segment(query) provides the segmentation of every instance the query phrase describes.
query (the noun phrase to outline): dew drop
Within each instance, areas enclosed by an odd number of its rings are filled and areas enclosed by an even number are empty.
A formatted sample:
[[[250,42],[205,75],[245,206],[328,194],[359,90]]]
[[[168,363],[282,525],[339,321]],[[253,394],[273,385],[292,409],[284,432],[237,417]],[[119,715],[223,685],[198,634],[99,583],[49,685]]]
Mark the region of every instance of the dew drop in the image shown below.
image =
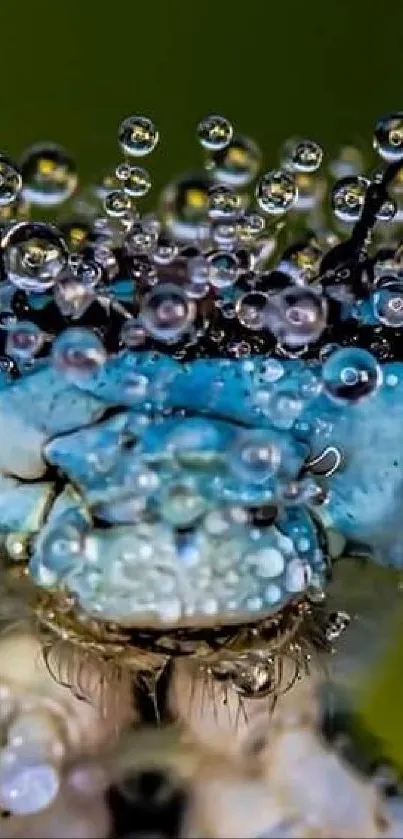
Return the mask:
[[[22,188],[22,178],[20,173],[12,161],[11,161],[6,157],[0,154],[0,207],[6,207],[14,202],[20,193]]]
[[[211,219],[233,218],[238,214],[242,206],[241,197],[230,189],[222,185],[219,185],[212,188],[209,193],[209,215]]]
[[[300,286],[295,286],[284,290],[278,294],[269,297],[265,315],[266,319],[266,325],[279,341],[290,347],[300,347],[313,342],[319,338],[326,326],[327,308],[326,300],[312,289]]]
[[[403,158],[403,112],[397,112],[380,118],[377,122],[375,128],[373,142],[374,147],[380,157],[389,162],[399,160]]]
[[[309,139],[290,139],[284,144],[282,155],[282,163],[286,168],[296,172],[310,173],[315,171],[320,167],[323,157],[323,150],[319,144]]]
[[[211,181],[206,175],[187,175],[169,184],[162,193],[161,200],[161,214],[164,222],[170,233],[180,241],[190,241],[194,243],[208,238],[210,230],[208,222],[209,198],[209,192],[211,185]]]
[[[272,215],[281,215],[291,209],[298,199],[298,190],[294,176],[290,173],[283,170],[272,170],[263,175],[259,181],[256,190],[256,197],[260,207],[265,213]]]
[[[235,283],[238,277],[239,269],[239,262],[237,256],[230,252],[220,251],[211,255],[208,259],[210,270],[209,280],[211,285],[217,289],[227,288]]]
[[[347,177],[340,180],[334,185],[331,195],[331,204],[334,215],[338,220],[348,223],[355,223],[360,217],[364,203],[367,189],[369,185],[369,180],[361,176],[355,177]]]
[[[249,292],[244,295],[237,301],[236,308],[236,313],[241,324],[247,328],[253,330],[261,330],[266,324],[266,308],[268,300],[267,295],[261,292]]]
[[[204,148],[210,151],[215,151],[224,149],[231,141],[233,134],[233,129],[231,124],[225,117],[218,115],[210,115],[199,122],[197,129],[197,136],[200,143]]]
[[[355,402],[370,395],[379,387],[382,377],[381,369],[375,357],[369,352],[363,349],[350,347],[337,350],[328,357],[323,366],[322,376],[324,391],[332,398],[341,402]]]
[[[123,190],[113,190],[107,193],[103,201],[105,211],[108,216],[112,218],[124,218],[131,209],[131,200],[129,195]]]
[[[264,483],[275,475],[279,468],[281,461],[281,451],[277,441],[269,431],[253,429],[239,432],[228,454],[228,464],[232,472],[247,483],[256,484]]]
[[[403,326],[403,280],[396,275],[385,275],[379,279],[375,292],[372,299],[374,311],[376,318],[386,326],[398,328]]]
[[[5,350],[8,355],[17,361],[30,361],[41,349],[44,343],[45,336],[39,326],[29,321],[19,321],[7,328],[7,334]]]
[[[142,116],[130,116],[121,123],[118,134],[119,143],[124,153],[130,156],[137,157],[144,156],[152,152],[158,143],[159,139],[159,132],[153,123],[149,118]]]
[[[195,305],[186,295],[182,288],[172,283],[161,283],[147,293],[142,301],[140,312],[140,321],[149,335],[157,340],[170,343],[174,343],[181,339],[190,329],[196,313]]]
[[[207,163],[207,167],[212,173],[215,179],[226,186],[233,187],[242,187],[246,186],[253,181],[259,170],[261,163],[261,154],[259,149],[255,143],[250,138],[242,136],[235,136],[225,148],[213,153]]]
[[[53,343],[52,350],[52,361],[55,369],[72,382],[79,383],[92,376],[103,366],[106,360],[106,352],[102,342],[93,331],[79,327],[71,327],[60,334]]]
[[[116,177],[122,186],[125,193],[131,197],[144,197],[150,190],[152,185],[150,176],[148,172],[145,168],[131,165],[126,163],[121,163],[116,170]]]
[[[0,241],[1,249],[3,253],[3,264],[9,280],[17,287],[26,291],[42,292],[52,287],[67,264],[67,249],[63,239],[53,226],[37,222],[18,222],[5,231]]]
[[[73,160],[66,150],[57,144],[49,143],[40,143],[32,146],[26,150],[21,159],[20,164],[23,186],[22,194],[25,200],[34,205],[45,207],[57,206],[67,200],[75,191],[78,181],[76,168]]]

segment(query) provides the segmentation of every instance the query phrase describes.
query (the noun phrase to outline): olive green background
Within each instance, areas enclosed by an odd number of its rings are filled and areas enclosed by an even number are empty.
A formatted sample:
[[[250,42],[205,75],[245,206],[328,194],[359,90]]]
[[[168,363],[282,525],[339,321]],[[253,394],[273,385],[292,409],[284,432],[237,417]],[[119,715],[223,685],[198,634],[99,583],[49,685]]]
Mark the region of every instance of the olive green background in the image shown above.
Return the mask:
[[[75,154],[83,177],[95,175],[101,167],[119,161],[116,133],[120,118],[135,112],[151,116],[161,129],[161,145],[148,163],[157,184],[173,173],[198,162],[200,154],[193,133],[199,117],[215,111],[228,115],[238,130],[252,134],[260,142],[269,165],[282,139],[296,133],[314,137],[329,147],[349,139],[369,137],[377,115],[403,106],[403,2],[391,0],[384,4],[371,0],[170,0],[25,0],[2,0],[0,18],[0,117],[0,148],[17,155],[28,142],[50,139],[63,143]]]
[[[200,163],[201,155],[195,137],[195,125],[202,116],[216,111],[229,117],[237,130],[251,134],[261,144],[266,165],[274,164],[277,148],[286,137],[298,133],[321,141],[329,151],[345,141],[371,142],[372,127],[378,115],[403,107],[403,1],[395,0],[381,3],[370,0],[180,0],[137,2],[133,0],[2,0],[0,11],[0,148],[17,158],[24,147],[34,141],[47,139],[62,143],[75,155],[83,182],[121,159],[115,136],[121,118],[135,112],[153,117],[161,132],[161,144],[148,163],[156,188],[173,174]],[[389,751],[403,761],[402,688],[403,646],[395,646],[396,624],[390,634],[390,654],[371,670],[364,694],[367,718],[389,743]]]

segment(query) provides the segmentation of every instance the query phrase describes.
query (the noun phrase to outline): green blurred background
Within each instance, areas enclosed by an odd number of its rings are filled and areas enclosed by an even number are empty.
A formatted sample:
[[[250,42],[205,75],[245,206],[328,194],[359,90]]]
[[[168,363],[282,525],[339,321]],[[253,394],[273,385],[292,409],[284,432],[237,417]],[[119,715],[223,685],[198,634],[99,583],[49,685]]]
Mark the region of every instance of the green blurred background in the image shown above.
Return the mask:
[[[52,139],[63,143],[76,155],[81,173],[86,178],[120,158],[115,135],[121,117],[137,112],[151,116],[160,127],[162,142],[149,164],[157,183],[200,158],[194,135],[195,124],[200,117],[217,110],[230,118],[238,130],[252,134],[261,144],[269,164],[282,140],[293,133],[308,134],[330,147],[349,138],[369,137],[376,115],[403,106],[403,2],[391,0],[383,5],[371,0],[222,0],[142,0],[34,0],[3,0],[1,7],[1,147],[15,155],[31,141]]]
[[[154,119],[161,132],[161,144],[148,163],[156,187],[187,167],[197,165],[201,156],[195,138],[195,125],[202,116],[216,111],[230,118],[237,130],[251,134],[261,145],[267,165],[274,162],[277,148],[287,136],[301,133],[321,141],[329,151],[345,141],[369,141],[376,116],[403,107],[403,0],[381,4],[372,0],[238,0],[157,0],[153,2],[76,0],[2,0],[0,20],[1,34],[0,147],[15,156],[30,142],[49,139],[66,145],[75,156],[84,182],[120,159],[116,138],[119,120],[132,113],[142,113]],[[398,624],[392,622],[388,642],[377,664],[370,667],[363,698],[367,721],[388,741],[388,750],[403,763],[403,645],[396,642]],[[373,637],[377,621],[376,607],[369,604],[366,613],[373,611]],[[353,671],[361,653],[354,654]]]

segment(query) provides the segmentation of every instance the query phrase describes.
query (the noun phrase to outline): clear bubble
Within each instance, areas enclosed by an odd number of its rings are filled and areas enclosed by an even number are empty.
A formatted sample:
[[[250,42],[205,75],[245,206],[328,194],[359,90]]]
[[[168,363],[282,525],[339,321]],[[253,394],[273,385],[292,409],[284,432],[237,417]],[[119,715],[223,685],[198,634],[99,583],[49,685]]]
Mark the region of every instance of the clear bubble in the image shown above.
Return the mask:
[[[260,207],[265,213],[272,215],[281,215],[292,208],[298,198],[298,190],[294,176],[290,173],[280,169],[267,172],[258,182],[256,190],[256,197]]]
[[[376,123],[373,141],[374,148],[381,157],[388,162],[399,160],[403,158],[403,112],[397,112],[380,118]]]
[[[179,250],[178,245],[172,237],[167,234],[161,234],[158,237],[157,243],[152,255],[153,261],[158,265],[168,265],[177,257]]]
[[[257,212],[248,211],[237,222],[237,230],[240,240],[248,242],[261,234],[265,229],[266,225],[266,221],[264,216]]]
[[[177,528],[181,528],[188,527],[199,518],[205,511],[207,506],[207,502],[196,490],[190,482],[179,482],[163,489],[161,501],[161,516],[172,525]]]
[[[5,231],[0,241],[1,249],[3,253],[3,265],[9,280],[17,287],[26,291],[42,292],[52,287],[66,266],[68,255],[66,246],[57,229],[50,225],[37,222],[18,222]]]
[[[220,185],[212,187],[209,193],[209,216],[213,219],[230,218],[235,217],[239,213],[242,206],[242,201],[240,196],[227,187]]]
[[[209,264],[204,255],[198,255],[189,260],[188,265],[188,282],[185,288],[187,296],[196,299],[201,299],[208,293],[209,289],[210,269]]]
[[[93,330],[77,327],[71,327],[62,332],[55,340],[52,346],[52,361],[55,369],[70,381],[78,384],[92,376],[104,365],[107,356],[103,343]]]
[[[297,139],[289,139],[284,145],[282,153],[282,165],[290,169],[295,172],[299,172],[310,173],[315,171],[320,167],[323,157],[323,150],[319,144],[309,139]]]
[[[215,245],[221,248],[227,249],[232,249],[238,243],[238,228],[236,219],[229,218],[227,219],[223,218],[212,221],[211,228],[211,238]]]
[[[261,153],[254,141],[247,137],[243,136],[235,136],[228,145],[224,149],[214,152],[209,159],[207,163],[207,167],[212,173],[215,179],[225,185],[232,187],[242,187],[246,186],[253,181],[259,170],[261,163]]]
[[[334,215],[340,221],[348,223],[355,223],[360,217],[364,203],[367,189],[369,185],[369,180],[361,176],[355,177],[347,177],[342,179],[335,184],[332,190],[331,197],[331,204]]]
[[[253,330],[261,330],[266,324],[266,308],[268,300],[268,296],[262,292],[252,291],[240,297],[236,304],[236,310],[237,316],[241,324],[247,328]]]
[[[154,252],[157,245],[158,237],[158,232],[149,227],[143,222],[136,222],[132,226],[126,239],[126,243],[129,253],[136,255],[146,256],[151,254]]]
[[[137,166],[133,166],[126,163],[121,163],[116,170],[116,177],[121,184],[125,193],[131,197],[144,197],[150,190],[152,185],[150,176],[148,172],[145,168]]]
[[[0,155],[0,207],[6,207],[13,203],[21,192],[22,186],[22,176],[13,162],[3,155]]]
[[[148,118],[141,116],[132,116],[127,118],[121,123],[118,134],[119,143],[124,153],[130,156],[137,157],[144,156],[152,152],[158,143],[159,139],[159,133],[152,121]]]
[[[374,311],[376,318],[385,325],[390,327],[399,328],[403,326],[403,280],[397,275],[385,275],[380,277],[375,291],[372,298]]]
[[[262,484],[274,477],[278,470],[281,462],[281,450],[275,435],[268,430],[251,429],[239,431],[228,454],[228,465],[233,473],[242,480],[252,484]]]
[[[120,338],[124,345],[130,349],[137,348],[145,344],[147,337],[146,331],[143,325],[137,320],[133,318],[128,319],[123,322],[120,334]]]
[[[30,321],[19,321],[9,327],[8,326],[5,350],[8,356],[18,361],[29,361],[33,359],[41,349],[44,343],[45,337],[41,329],[34,323]]]
[[[298,348],[318,340],[326,326],[327,310],[326,300],[313,290],[302,286],[295,286],[284,290],[278,294],[269,297],[265,315],[266,319],[266,325],[279,341],[290,347]]]
[[[388,222],[392,221],[395,217],[397,212],[397,206],[395,200],[387,198],[382,204],[380,209],[377,214],[377,220],[381,222]]]
[[[197,128],[197,134],[199,141],[204,148],[211,151],[223,150],[230,142],[233,135],[233,129],[231,124],[225,117],[218,115],[212,115],[201,120]]]
[[[111,192],[117,190],[121,189],[121,184],[120,180],[116,177],[116,173],[112,173],[108,170],[102,174],[98,181],[93,188],[96,196],[99,200],[103,202],[107,195]]]
[[[220,251],[209,256],[208,260],[210,269],[209,280],[211,285],[217,289],[224,289],[234,284],[238,278],[239,270],[239,262],[237,256],[230,252]]]
[[[123,218],[131,209],[131,200],[129,195],[122,190],[114,190],[107,193],[103,202],[105,211],[110,218]]]
[[[323,364],[322,373],[323,387],[328,396],[340,402],[355,402],[372,394],[381,384],[382,376],[381,369],[375,357],[369,352],[363,349],[350,347],[336,350]]]
[[[161,283],[146,294],[142,301],[140,312],[140,321],[149,335],[157,340],[169,343],[174,343],[181,339],[190,329],[196,314],[195,304],[188,298],[182,288],[172,283]]]
[[[100,264],[89,258],[87,258],[79,254],[71,254],[68,261],[71,272],[76,280],[88,288],[93,288],[102,280],[102,269]]]
[[[205,240],[209,237],[210,229],[208,217],[209,205],[209,191],[211,187],[211,180],[205,175],[190,174],[182,177],[168,185],[163,192],[161,198],[161,212],[162,218],[169,232],[180,241],[189,241],[196,242]]]
[[[64,276],[56,284],[54,290],[54,301],[62,315],[74,319],[80,318],[86,311],[94,300],[94,295],[91,288],[86,286],[81,282],[72,276]]]
[[[66,150],[57,144],[49,143],[40,143],[32,146],[26,150],[21,159],[20,164],[23,185],[22,196],[30,203],[38,206],[47,207],[56,206],[67,200],[75,191],[78,181],[76,168],[73,160]]]

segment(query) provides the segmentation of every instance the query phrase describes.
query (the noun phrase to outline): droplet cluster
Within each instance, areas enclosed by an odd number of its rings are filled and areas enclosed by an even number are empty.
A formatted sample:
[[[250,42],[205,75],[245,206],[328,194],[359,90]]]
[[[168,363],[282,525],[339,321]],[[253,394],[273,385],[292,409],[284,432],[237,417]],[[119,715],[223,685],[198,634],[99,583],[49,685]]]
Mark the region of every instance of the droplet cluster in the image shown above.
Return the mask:
[[[96,617],[139,626],[180,626],[240,622],[273,612],[323,586],[328,572],[323,504],[339,516],[338,467],[349,448],[347,425],[361,411],[375,412],[401,380],[403,309],[401,230],[402,213],[403,119],[400,112],[379,120],[374,131],[374,155],[347,146],[331,159],[314,139],[290,138],[266,169],[256,142],[236,131],[226,116],[207,115],[196,128],[200,157],[197,168],[168,183],[150,213],[143,199],[153,193],[152,159],[160,138],[158,128],[147,116],[126,116],[118,130],[119,163],[82,191],[74,163],[65,150],[53,144],[32,146],[17,163],[0,155],[0,423],[5,415],[9,445],[0,453],[0,530],[9,546],[21,541],[32,579],[41,589],[69,591],[80,609]],[[52,207],[53,224],[42,217]]]

